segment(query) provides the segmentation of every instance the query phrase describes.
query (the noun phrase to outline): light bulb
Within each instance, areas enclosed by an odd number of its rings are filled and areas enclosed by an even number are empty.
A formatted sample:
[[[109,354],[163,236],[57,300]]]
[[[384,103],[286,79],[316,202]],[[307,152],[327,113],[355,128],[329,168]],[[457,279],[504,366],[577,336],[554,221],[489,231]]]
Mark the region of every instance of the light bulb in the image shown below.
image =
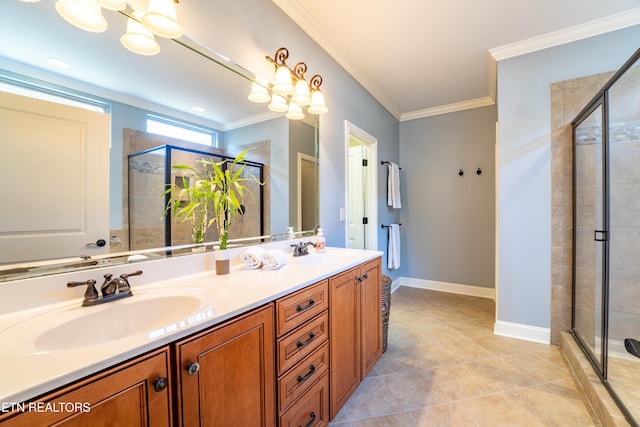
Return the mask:
[[[127,23],[127,29],[125,34],[120,39],[122,45],[129,50],[137,54],[148,56],[155,55],[160,52],[160,47],[154,38],[153,34],[140,23],[134,19],[128,18]],[[134,18],[139,19],[142,14],[137,11],[132,14]]]
[[[175,4],[174,4],[173,0],[150,0],[146,14],[142,17],[142,24],[150,31],[159,36],[167,38],[178,38],[184,33],[177,21]]]
[[[282,95],[288,95],[294,92],[294,87],[292,81],[291,73],[289,69],[284,65],[280,65],[277,70],[276,75],[275,82],[273,86],[273,91],[278,93]]]
[[[271,98],[265,85],[256,82],[252,82],[251,89],[248,99],[254,102],[259,103],[263,103],[270,102]]]
[[[127,5],[125,1],[126,0],[94,0],[97,4],[103,8],[110,10],[119,11],[125,9]]]
[[[310,104],[310,93],[308,85],[304,79],[301,79],[296,82],[295,91],[291,98],[293,102],[294,102],[301,106],[306,106]]]
[[[324,101],[324,97],[321,91],[317,90],[312,93],[311,98],[311,104],[308,109],[309,113],[314,114],[325,114],[328,110],[326,106]]]
[[[275,112],[283,112],[288,111],[289,107],[285,98],[275,93],[274,93],[271,99],[271,102],[268,107],[271,110]]]
[[[288,118],[288,119],[297,120],[303,119],[305,117],[301,107],[297,104],[294,102],[290,102],[289,104],[289,108],[287,114],[284,116]]]
[[[101,11],[100,6],[90,0],[57,0],[55,7],[56,11],[69,23],[85,31],[98,33],[106,31],[108,24]]]

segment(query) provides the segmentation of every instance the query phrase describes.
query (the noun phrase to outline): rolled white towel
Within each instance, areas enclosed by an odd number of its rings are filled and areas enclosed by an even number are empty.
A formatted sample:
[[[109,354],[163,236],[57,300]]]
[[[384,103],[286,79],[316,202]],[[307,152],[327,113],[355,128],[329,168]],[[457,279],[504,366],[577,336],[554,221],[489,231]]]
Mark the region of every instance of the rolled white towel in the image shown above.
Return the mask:
[[[284,252],[277,249],[275,249],[264,252],[261,257],[264,269],[277,269],[288,262],[288,255]]]
[[[256,269],[262,267],[262,256],[265,252],[265,250],[259,246],[251,246],[239,256],[247,269]]]

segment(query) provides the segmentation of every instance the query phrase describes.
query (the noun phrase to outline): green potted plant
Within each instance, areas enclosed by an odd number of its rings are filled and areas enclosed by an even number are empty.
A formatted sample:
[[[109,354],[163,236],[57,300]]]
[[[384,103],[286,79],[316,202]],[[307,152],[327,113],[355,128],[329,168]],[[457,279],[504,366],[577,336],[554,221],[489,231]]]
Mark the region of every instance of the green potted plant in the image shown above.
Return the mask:
[[[204,238],[207,228],[216,223],[219,243],[216,252],[216,274],[225,274],[229,273],[228,241],[229,225],[238,213],[242,213],[243,207],[241,203],[246,194],[253,195],[244,184],[248,180],[262,185],[258,178],[251,174],[245,173],[245,160],[249,149],[245,149],[232,160],[226,159],[219,161],[203,159],[197,161],[203,166],[200,171],[188,165],[174,165],[173,168],[187,172],[195,183],[189,186],[190,181],[186,176],[182,176],[182,186],[175,184],[169,184],[162,195],[171,194],[165,210],[165,216],[171,209],[175,218],[182,218],[183,222],[189,220],[192,225],[192,235],[195,244],[204,243]]]

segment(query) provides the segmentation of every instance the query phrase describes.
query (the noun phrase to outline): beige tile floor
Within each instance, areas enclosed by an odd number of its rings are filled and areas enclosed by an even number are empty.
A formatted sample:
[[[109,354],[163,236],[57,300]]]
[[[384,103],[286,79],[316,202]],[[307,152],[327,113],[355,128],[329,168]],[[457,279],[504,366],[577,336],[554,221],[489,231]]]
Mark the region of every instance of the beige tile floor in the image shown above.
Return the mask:
[[[562,354],[561,350],[557,347],[497,336],[492,334],[495,306],[492,300],[405,287],[401,287],[393,293],[388,336],[388,348],[369,376],[364,380],[330,425],[336,427],[455,426],[601,426]]]

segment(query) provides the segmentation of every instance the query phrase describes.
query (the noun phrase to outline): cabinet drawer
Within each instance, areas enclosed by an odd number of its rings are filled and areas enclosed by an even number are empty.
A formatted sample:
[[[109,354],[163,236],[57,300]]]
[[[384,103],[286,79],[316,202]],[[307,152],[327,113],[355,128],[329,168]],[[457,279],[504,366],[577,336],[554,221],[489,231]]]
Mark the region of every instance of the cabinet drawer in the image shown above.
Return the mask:
[[[301,426],[308,427],[328,426],[329,418],[329,397],[328,374],[325,374],[303,397],[296,402],[283,414],[279,418],[279,426],[284,427],[297,427]]]
[[[328,314],[325,310],[325,312],[301,326],[285,336],[277,340],[278,375],[280,375],[293,366],[305,358],[312,352],[323,344],[328,338]]]
[[[276,335],[280,336],[294,329],[306,321],[312,318],[328,308],[328,280],[324,280],[276,301]]]
[[[329,345],[327,341],[321,347],[291,369],[278,380],[278,400],[280,413],[292,403],[305,393],[312,385],[328,371],[329,365]]]

